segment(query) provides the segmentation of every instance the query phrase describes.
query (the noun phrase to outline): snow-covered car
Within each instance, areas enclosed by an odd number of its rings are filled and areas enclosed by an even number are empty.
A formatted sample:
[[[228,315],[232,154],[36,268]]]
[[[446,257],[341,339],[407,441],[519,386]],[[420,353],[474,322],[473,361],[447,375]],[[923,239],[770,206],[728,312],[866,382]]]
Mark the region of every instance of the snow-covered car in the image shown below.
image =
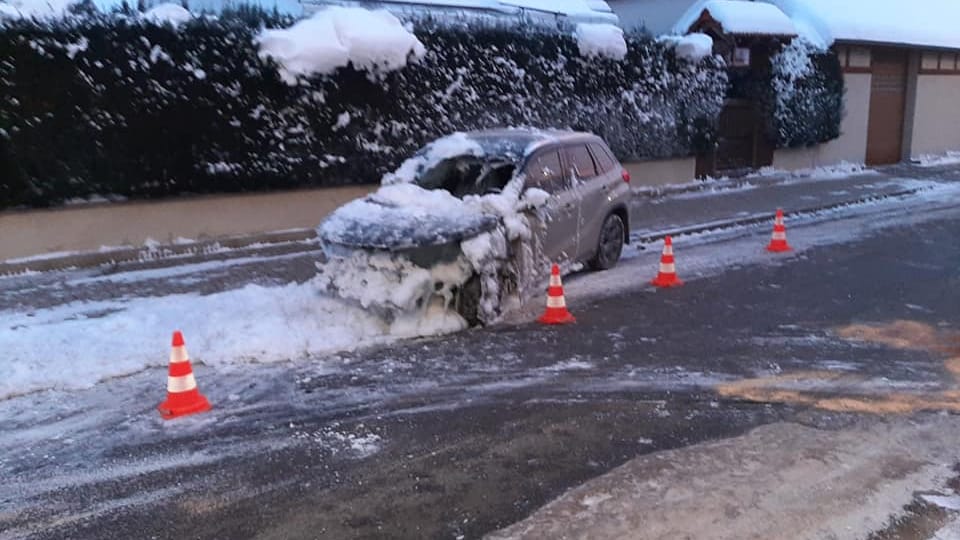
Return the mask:
[[[317,228],[328,262],[319,266],[321,283],[329,290],[373,308],[380,308],[394,317],[399,313],[434,309],[456,313],[466,324],[490,323],[514,302],[522,302],[532,291],[543,291],[542,279],[552,262],[567,266],[584,261],[596,270],[614,267],[629,236],[629,176],[600,137],[586,133],[512,128],[451,134],[427,145],[392,173],[386,174],[378,191],[340,207]]]

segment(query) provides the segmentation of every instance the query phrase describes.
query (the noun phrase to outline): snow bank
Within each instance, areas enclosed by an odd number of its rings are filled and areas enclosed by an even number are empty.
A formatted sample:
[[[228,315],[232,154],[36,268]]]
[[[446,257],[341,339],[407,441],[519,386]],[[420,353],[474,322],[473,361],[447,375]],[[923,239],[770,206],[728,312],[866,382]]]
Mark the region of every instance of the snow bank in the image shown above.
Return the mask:
[[[188,22],[194,17],[189,11],[180,5],[167,2],[160,4],[152,8],[143,14],[143,18],[148,21],[158,25],[168,24],[175,27]]]
[[[5,374],[0,383],[0,399],[40,389],[73,389],[89,387],[104,379],[131,374],[150,367],[167,366],[171,331],[182,329],[192,361],[219,366],[252,362],[263,363],[296,360],[404,338],[441,334],[463,329],[463,320],[448,313],[428,310],[422,318],[398,319],[391,324],[364,310],[320,294],[314,282],[276,287],[251,286],[206,296],[191,294],[103,302],[73,303],[23,314],[0,310],[0,343],[4,343]]]
[[[778,7],[791,18],[801,34],[820,46],[828,46],[837,40],[858,41],[960,49],[960,33],[956,28],[956,21],[960,19],[960,2],[953,0],[916,0],[909,2],[902,0],[845,0],[841,2],[834,0],[763,0]]]
[[[296,84],[298,77],[316,74],[329,74],[338,68],[352,64],[356,69],[377,70],[395,70],[404,67],[411,55],[421,58],[425,53],[425,47],[395,16],[384,10],[369,10],[361,8],[331,6],[317,13],[309,19],[301,20],[288,29],[264,30],[258,38],[261,59],[271,58],[278,63],[281,76],[288,84]]]
[[[47,19],[64,17],[68,12],[70,7],[77,3],[78,0],[9,0],[5,3],[0,3],[0,17]]]
[[[581,23],[576,26],[575,34],[581,56],[600,56],[621,60],[627,55],[627,45],[624,38],[624,31],[615,25],[602,23]]]
[[[713,39],[708,35],[700,33],[692,33],[681,37],[675,36],[664,36],[662,40],[668,42],[673,46],[677,56],[694,62],[698,62],[704,58],[712,55],[713,45]]]
[[[206,296],[186,295],[81,304],[69,304],[24,315],[0,311],[0,339],[6,351],[6,375],[0,383],[0,398],[37,389],[88,387],[103,379],[137,372],[148,367],[166,365],[170,334],[175,329],[183,329],[192,359],[210,365],[222,365],[247,361],[272,362],[300,358],[310,354],[349,349],[388,336],[388,329],[369,315],[318,295],[313,287],[308,284],[273,288],[251,285],[242,289]]]
[[[918,163],[921,167],[934,167],[960,164],[960,151],[948,151],[943,154],[928,154],[922,155],[917,159]]]
[[[747,2],[739,0],[710,0],[703,6],[703,10],[708,11],[711,17],[718,21],[728,33],[740,34],[783,35],[791,36],[797,34],[797,30],[789,17],[775,5],[756,2]],[[695,15],[699,17],[701,12]]]

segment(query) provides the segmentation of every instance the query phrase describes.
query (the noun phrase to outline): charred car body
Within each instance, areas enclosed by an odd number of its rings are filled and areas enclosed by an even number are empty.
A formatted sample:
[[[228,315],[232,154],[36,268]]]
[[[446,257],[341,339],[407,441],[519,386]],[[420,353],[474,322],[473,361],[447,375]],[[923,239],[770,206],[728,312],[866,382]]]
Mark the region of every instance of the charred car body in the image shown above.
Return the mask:
[[[629,176],[599,137],[586,133],[524,129],[502,129],[453,134],[428,144],[394,172],[385,176],[380,190],[339,208],[317,229],[328,261],[320,267],[323,286],[368,307],[381,309],[386,314],[435,308],[455,310],[469,324],[492,322],[513,301],[523,301],[529,291],[543,289],[540,280],[553,261],[565,265],[584,261],[597,270],[615,266],[629,233]]]

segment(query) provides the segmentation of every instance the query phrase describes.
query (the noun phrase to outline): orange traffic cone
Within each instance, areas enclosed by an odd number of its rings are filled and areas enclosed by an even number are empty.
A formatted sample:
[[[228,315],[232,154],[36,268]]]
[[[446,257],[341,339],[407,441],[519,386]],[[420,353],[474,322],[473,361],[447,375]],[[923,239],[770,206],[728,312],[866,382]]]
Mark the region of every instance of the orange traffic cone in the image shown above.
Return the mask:
[[[567,310],[562,285],[559,266],[555,263],[552,267],[548,290],[547,305],[545,312],[538,320],[540,323],[553,325],[566,324],[575,322],[574,316]]]
[[[211,406],[206,397],[199,393],[186,348],[183,337],[180,331],[174,331],[170,358],[168,382],[168,394],[167,399],[157,407],[163,419],[168,420],[178,417],[210,410]]]
[[[650,283],[656,287],[665,288],[682,286],[683,282],[677,276],[675,268],[675,262],[673,253],[672,240],[671,236],[666,236],[664,240],[664,245],[659,268],[658,276]]]
[[[787,243],[786,234],[786,229],[784,223],[783,213],[782,209],[777,209],[774,226],[771,240],[766,249],[771,252],[785,252],[793,250]]]

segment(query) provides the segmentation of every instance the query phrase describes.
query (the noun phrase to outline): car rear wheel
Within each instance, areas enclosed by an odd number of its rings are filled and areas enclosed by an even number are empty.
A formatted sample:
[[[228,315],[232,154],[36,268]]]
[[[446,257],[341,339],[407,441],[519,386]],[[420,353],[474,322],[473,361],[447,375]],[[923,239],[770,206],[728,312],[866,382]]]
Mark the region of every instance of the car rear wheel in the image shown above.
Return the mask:
[[[616,214],[610,214],[605,220],[602,227],[598,241],[598,248],[596,256],[590,263],[591,268],[595,270],[605,270],[614,267],[620,258],[624,242],[625,227],[622,218]]]

